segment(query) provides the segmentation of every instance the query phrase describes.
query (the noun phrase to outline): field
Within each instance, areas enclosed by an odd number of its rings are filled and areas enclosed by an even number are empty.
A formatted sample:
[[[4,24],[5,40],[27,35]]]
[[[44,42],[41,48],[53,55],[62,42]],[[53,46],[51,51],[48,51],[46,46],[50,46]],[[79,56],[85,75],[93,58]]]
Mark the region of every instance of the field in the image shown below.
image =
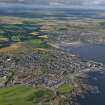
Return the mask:
[[[12,17],[0,17],[1,18],[0,31],[0,51],[9,51],[14,50],[14,51],[18,50],[18,43],[23,43],[19,45],[21,46],[19,47],[24,47],[28,45],[28,47],[35,48],[46,48],[50,47],[47,43],[48,39],[48,35],[46,34],[47,28],[48,27],[44,26],[46,24],[40,25],[39,26],[40,21],[36,19],[27,19]],[[16,21],[13,21],[16,20],[20,22],[16,23]],[[15,48],[13,47],[15,44]],[[5,50],[6,49],[8,50]]]
[[[39,88],[33,88],[29,86],[17,85],[15,86],[3,88],[0,89],[0,105],[36,105],[41,102],[46,103],[48,103],[51,99],[53,96],[53,92],[47,89],[41,88],[43,89]]]
[[[74,87],[73,85],[68,84],[64,84],[60,86],[59,86],[57,90],[60,94],[69,94],[73,91]]]

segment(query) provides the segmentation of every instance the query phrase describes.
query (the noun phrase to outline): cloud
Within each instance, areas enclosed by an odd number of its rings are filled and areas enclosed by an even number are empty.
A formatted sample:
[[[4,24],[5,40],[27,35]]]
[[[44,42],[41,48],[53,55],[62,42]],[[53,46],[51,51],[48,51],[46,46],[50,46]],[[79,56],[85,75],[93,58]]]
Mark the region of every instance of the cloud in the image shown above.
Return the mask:
[[[93,6],[105,6],[105,0],[0,0],[0,2],[7,3],[20,3],[29,4],[42,5],[57,6],[88,6],[86,7]]]

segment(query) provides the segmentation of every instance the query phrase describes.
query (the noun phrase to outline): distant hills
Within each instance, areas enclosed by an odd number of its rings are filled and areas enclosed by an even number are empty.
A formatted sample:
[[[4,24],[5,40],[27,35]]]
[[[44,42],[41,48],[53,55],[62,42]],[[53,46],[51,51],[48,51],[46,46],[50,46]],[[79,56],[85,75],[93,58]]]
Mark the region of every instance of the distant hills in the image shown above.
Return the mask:
[[[105,11],[103,10],[93,9],[95,10],[91,9],[78,9],[74,8],[76,9],[72,8],[45,8],[42,6],[40,6],[40,7],[36,5],[37,6],[33,5],[26,5],[28,6],[24,5],[14,4],[12,5],[6,5],[6,6],[4,5],[0,6],[0,15],[3,16],[13,16],[24,17],[39,18],[44,18],[53,17],[57,19],[59,18],[76,17],[85,17],[100,18],[105,18]]]

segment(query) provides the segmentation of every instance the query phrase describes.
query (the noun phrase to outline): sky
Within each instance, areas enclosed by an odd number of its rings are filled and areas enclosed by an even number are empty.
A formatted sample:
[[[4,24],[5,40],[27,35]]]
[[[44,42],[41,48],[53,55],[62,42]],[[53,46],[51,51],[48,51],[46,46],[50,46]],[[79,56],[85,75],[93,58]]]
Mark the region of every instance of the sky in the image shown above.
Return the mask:
[[[89,7],[96,8],[100,7],[101,8],[105,8],[105,0],[0,0],[0,3],[10,3],[15,4],[13,3],[27,4],[40,5],[56,7],[58,6],[59,7]]]

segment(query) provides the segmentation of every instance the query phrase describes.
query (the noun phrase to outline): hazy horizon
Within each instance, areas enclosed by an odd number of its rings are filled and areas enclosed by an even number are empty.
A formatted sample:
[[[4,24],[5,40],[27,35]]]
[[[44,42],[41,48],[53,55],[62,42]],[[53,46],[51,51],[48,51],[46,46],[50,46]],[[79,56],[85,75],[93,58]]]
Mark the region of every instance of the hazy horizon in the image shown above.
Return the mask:
[[[17,6],[15,5],[20,6],[22,6],[33,7],[31,8],[36,7],[40,7],[38,8],[42,7],[57,8],[76,8],[91,9],[105,9],[105,0],[92,0],[94,1],[88,0],[0,0],[0,6],[4,7],[11,6]]]

